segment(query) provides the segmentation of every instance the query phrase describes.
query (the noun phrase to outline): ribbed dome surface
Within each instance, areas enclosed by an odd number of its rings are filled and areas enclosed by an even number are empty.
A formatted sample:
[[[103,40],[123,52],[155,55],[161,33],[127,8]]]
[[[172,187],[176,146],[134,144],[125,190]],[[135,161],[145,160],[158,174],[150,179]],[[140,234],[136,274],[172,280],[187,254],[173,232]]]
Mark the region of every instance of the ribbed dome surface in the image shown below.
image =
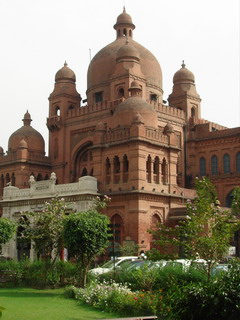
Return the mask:
[[[55,76],[55,80],[56,82],[60,80],[70,80],[74,82],[76,82],[76,78],[75,74],[68,66],[66,62],[65,62],[63,67],[57,72]]]
[[[117,54],[120,49],[125,46],[126,41],[126,37],[120,37],[102,49],[95,55],[90,64],[88,70],[87,82],[88,90],[103,83],[109,82],[111,77],[115,70]],[[135,41],[129,38],[129,45],[134,47],[137,51],[139,55],[141,68],[146,78],[147,84],[150,85],[157,86],[158,88],[162,88],[162,72],[159,64],[157,60],[151,52],[141,45]]]
[[[158,128],[158,121],[157,114],[153,107],[140,97],[136,96],[134,96],[129,98],[122,103],[117,106],[114,113],[114,123],[116,127],[121,126],[128,126],[132,125],[133,122],[136,122],[136,115],[137,117],[143,119],[145,126],[154,127]]]

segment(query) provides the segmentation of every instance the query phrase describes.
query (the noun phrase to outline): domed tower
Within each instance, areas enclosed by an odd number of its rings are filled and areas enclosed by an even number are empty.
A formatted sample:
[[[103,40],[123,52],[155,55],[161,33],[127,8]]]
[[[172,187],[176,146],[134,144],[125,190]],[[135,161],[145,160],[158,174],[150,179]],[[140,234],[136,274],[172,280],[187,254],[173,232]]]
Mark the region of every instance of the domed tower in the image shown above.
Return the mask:
[[[22,121],[23,121],[23,126],[14,132],[10,137],[8,143],[8,154],[16,152],[21,146],[22,148],[22,141],[24,141],[27,146],[30,153],[45,155],[45,143],[43,138],[41,134],[31,126],[31,120],[32,122],[31,116],[27,110]]]
[[[106,101],[113,101],[122,97],[128,98],[128,89],[132,81],[136,79],[138,80],[142,88],[142,97],[146,100],[156,100],[160,102],[162,101],[162,73],[161,68],[157,60],[150,51],[149,51],[137,42],[133,40],[133,31],[135,28],[131,17],[124,8],[123,12],[118,17],[114,28],[116,31],[116,40],[99,51],[94,57],[89,65],[87,79],[87,93],[88,105],[92,105],[99,102]]]
[[[173,88],[172,92],[169,96],[168,100],[170,105],[183,110],[186,112],[186,118],[188,121],[191,117],[193,121],[200,118],[201,114],[200,104],[201,100],[199,95],[196,90],[194,74],[186,68],[184,61],[181,66],[181,69],[176,72],[173,78]]]
[[[8,149],[6,154],[1,154],[2,158],[0,162],[1,177],[0,184],[0,196],[3,192],[3,189],[8,183],[19,188],[25,188],[29,186],[28,182],[30,175],[34,175],[37,180],[42,180],[51,172],[49,159],[45,155],[45,142],[41,134],[31,126],[32,119],[30,113],[27,110],[22,120],[24,125],[10,135],[8,142]]]
[[[60,182],[62,182],[63,176],[62,168],[64,161],[66,145],[68,144],[66,134],[66,124],[69,120],[72,115],[77,113],[80,108],[81,98],[80,94],[76,91],[76,77],[74,72],[68,66],[66,62],[65,62],[63,67],[59,70],[57,72],[55,76],[55,84],[53,92],[49,95],[49,116],[47,120],[47,126],[49,130],[49,156],[54,169],[56,165],[59,169],[61,166],[60,172],[56,171],[57,176],[60,177]]]
[[[74,72],[69,68],[67,63],[65,62],[63,67],[59,70],[57,72],[55,76],[55,84],[53,92],[49,95],[49,117],[58,116],[65,118],[69,109],[76,108],[80,106],[81,98],[80,94],[76,91],[76,77]],[[49,122],[49,128],[51,131],[51,126]]]

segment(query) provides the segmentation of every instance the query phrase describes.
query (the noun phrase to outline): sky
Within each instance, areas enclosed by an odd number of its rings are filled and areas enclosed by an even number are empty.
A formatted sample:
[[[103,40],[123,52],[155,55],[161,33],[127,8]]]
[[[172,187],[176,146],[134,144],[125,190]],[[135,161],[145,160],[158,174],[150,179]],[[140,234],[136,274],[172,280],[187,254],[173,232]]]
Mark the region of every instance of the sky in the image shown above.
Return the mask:
[[[48,98],[54,87],[54,78],[56,73],[63,65],[66,60],[70,68],[75,72],[77,79],[77,89],[84,100],[86,98],[87,70],[90,60],[90,49],[92,58],[102,48],[114,40],[116,36],[113,27],[117,17],[122,12],[124,4],[128,14],[130,14],[136,27],[133,34],[133,38],[152,52],[160,63],[163,73],[163,79],[164,101],[171,92],[173,75],[181,66],[183,59],[187,68],[194,73],[197,90],[202,100],[201,106],[202,118],[231,128],[240,126],[240,96],[239,85],[240,68],[239,64],[240,58],[239,48],[240,30],[239,14],[240,16],[239,0],[95,0],[0,0],[0,61],[1,65],[0,78],[0,145],[7,151],[8,139],[12,133],[22,126],[23,115],[28,110],[33,120],[31,125],[42,134],[46,142],[46,153],[48,153],[48,131],[46,125],[46,119],[48,115]]]

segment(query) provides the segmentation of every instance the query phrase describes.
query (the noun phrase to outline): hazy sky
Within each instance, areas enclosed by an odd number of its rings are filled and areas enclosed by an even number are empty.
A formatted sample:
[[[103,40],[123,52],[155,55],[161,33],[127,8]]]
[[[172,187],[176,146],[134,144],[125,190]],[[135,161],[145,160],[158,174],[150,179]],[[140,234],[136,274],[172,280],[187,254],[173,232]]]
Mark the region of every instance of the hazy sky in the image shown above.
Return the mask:
[[[239,63],[240,58],[239,47],[239,0],[91,0],[0,0],[0,61],[1,65],[0,78],[0,144],[6,152],[9,135],[22,126],[22,118],[28,108],[33,120],[32,126],[43,135],[47,145],[48,135],[46,124],[46,118],[48,114],[48,96],[53,91],[55,73],[61,68],[66,60],[69,66],[76,74],[78,92],[85,98],[87,69],[90,59],[89,48],[93,57],[100,49],[115,39],[115,31],[113,27],[117,17],[122,11],[124,4],[127,12],[131,15],[136,28],[133,35],[134,39],[150,50],[157,57],[163,72],[163,88],[165,101],[171,92],[173,75],[181,66],[181,60],[185,60],[186,65],[195,75],[197,90],[202,99],[202,117],[211,121],[230,127],[240,126],[239,79],[240,70]]]

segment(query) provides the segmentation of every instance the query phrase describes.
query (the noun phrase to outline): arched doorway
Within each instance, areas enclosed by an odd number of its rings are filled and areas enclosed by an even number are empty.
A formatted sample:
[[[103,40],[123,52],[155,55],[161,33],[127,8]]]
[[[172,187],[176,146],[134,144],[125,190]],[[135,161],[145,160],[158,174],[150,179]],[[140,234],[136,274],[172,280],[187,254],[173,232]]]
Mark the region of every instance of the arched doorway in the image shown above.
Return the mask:
[[[124,231],[123,226],[123,221],[122,217],[118,214],[115,214],[111,217],[110,222],[110,226],[112,233],[112,235],[109,240],[110,240],[108,251],[109,258],[110,257],[119,256],[121,253],[121,247],[123,239],[123,235]]]

